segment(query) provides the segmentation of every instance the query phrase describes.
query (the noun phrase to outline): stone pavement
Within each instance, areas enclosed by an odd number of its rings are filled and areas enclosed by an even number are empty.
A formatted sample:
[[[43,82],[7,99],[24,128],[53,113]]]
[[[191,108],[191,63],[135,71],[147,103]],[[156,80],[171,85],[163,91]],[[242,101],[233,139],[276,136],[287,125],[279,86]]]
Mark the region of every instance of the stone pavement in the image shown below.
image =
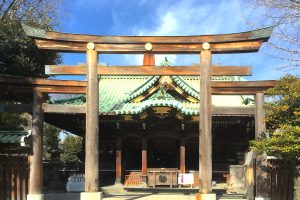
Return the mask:
[[[137,194],[139,193],[135,194],[117,195],[105,195],[103,196],[103,200],[164,200],[168,199],[175,200],[195,200],[195,195],[174,194],[161,194],[163,193],[157,194],[147,193],[143,193]],[[48,193],[50,194],[45,194],[45,200],[80,200],[80,193]]]
[[[149,193],[127,193],[129,194],[108,195],[103,195],[103,200],[169,200],[167,199],[174,200],[194,200],[196,199],[195,195],[187,195],[180,193],[161,193],[157,194]],[[80,200],[80,193],[48,193],[50,194],[45,194],[45,200]],[[246,200],[241,197],[233,195],[234,196],[222,197],[217,197],[218,200]]]

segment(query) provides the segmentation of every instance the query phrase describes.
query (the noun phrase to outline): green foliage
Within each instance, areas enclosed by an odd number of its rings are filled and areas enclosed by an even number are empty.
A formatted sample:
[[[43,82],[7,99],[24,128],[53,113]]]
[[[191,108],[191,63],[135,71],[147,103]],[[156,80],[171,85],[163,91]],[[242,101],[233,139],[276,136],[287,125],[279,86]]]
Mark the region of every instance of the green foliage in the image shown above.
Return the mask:
[[[0,116],[0,130],[22,130],[28,125],[28,121],[25,118],[18,114],[14,113],[1,113]]]
[[[60,11],[59,7],[61,0],[24,0],[20,1],[12,0],[2,0],[0,4],[0,74],[5,74],[19,76],[42,77],[46,77],[44,73],[44,64],[56,64],[60,63],[60,55],[54,52],[39,50],[31,39],[26,36],[21,26],[21,23],[48,30],[53,28],[59,21]],[[20,130],[24,123],[25,123],[23,117],[17,114],[6,114],[0,113],[0,129]],[[5,102],[16,103],[14,102],[32,103],[32,93],[17,93],[11,90],[0,94],[1,103]]]
[[[61,130],[58,128],[49,124],[45,123],[44,124],[44,141],[43,139],[44,145],[43,143],[44,147],[45,155],[44,157],[47,159],[50,159],[52,153],[56,153],[61,151],[59,148],[59,144],[60,140],[59,138],[59,134]]]
[[[272,95],[269,103],[266,103],[266,122],[267,126],[266,133],[257,141],[251,141],[251,149],[257,152],[261,153],[266,152],[268,155],[283,158],[300,158],[300,79],[294,76],[288,75],[281,78],[281,79],[275,87],[267,91],[267,95]]]
[[[4,21],[0,21],[0,61],[3,63],[0,68],[0,73],[5,74],[22,76],[41,77],[45,77],[44,70],[44,64],[57,64],[60,60],[59,54],[51,52],[39,50],[31,39],[26,36],[19,22],[15,20],[11,19]],[[34,25],[40,27],[45,25]]]
[[[79,155],[81,154],[82,150],[82,138],[77,136],[67,135],[69,136],[66,136],[62,144],[62,149],[61,160],[65,162],[76,162],[80,161]]]
[[[267,152],[267,155],[271,155],[280,158],[300,158],[300,126],[282,125],[282,126],[275,131],[274,131],[270,137],[265,137],[258,141],[251,141],[251,150],[261,153]]]
[[[288,75],[282,77],[278,84],[273,88],[268,90],[267,93],[268,95],[272,95],[271,103],[267,103],[267,117],[266,121],[267,123],[267,127],[269,131],[273,131],[280,127],[281,125],[286,124],[294,126],[300,126],[300,79],[294,76]]]

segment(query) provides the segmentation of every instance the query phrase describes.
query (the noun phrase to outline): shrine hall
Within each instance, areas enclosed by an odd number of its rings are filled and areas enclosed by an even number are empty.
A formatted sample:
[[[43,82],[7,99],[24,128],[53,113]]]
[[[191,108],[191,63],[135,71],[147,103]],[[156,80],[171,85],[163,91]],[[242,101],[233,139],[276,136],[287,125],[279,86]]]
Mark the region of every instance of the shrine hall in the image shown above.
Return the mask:
[[[199,143],[198,138],[199,116],[199,90],[200,82],[198,76],[99,76],[99,124],[101,128],[99,132],[100,144],[100,174],[105,180],[112,179],[117,183],[122,183],[128,186],[139,186],[142,174],[151,175],[151,171],[171,170],[182,173],[191,172],[195,175],[195,188],[197,185],[199,164],[198,155]],[[243,103],[246,99],[254,99],[253,95],[212,95],[212,105],[216,109],[213,115],[212,137],[213,179],[218,182],[226,182],[225,178],[229,171],[229,165],[243,164],[245,155],[248,150],[250,140],[255,139],[254,126],[254,103],[247,104]],[[85,119],[83,115],[48,113],[45,116],[45,121],[77,135],[84,137],[85,129]],[[86,101],[84,94],[79,96],[52,101],[50,104],[75,105],[84,105]],[[238,76],[224,77],[214,76],[211,81],[242,81],[246,79]],[[236,114],[223,112],[229,108],[235,110]],[[161,65],[167,66],[168,60]],[[165,183],[155,183],[159,186]]]

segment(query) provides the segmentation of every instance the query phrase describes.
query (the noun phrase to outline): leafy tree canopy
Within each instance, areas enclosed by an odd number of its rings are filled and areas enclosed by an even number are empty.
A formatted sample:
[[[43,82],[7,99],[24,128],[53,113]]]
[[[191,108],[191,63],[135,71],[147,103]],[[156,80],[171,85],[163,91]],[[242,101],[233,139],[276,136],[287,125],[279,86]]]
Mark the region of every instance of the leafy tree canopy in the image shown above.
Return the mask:
[[[44,77],[44,64],[58,64],[60,61],[60,57],[57,53],[39,50],[31,39],[26,36],[21,26],[21,23],[49,30],[58,25],[61,19],[60,6],[63,0],[1,0],[0,3],[0,74],[5,74],[19,76]],[[24,125],[24,120],[19,114],[6,114],[0,113],[0,129],[18,130]],[[17,93],[13,91],[8,91],[0,94],[1,103],[6,102],[15,102],[32,103],[32,94]]]
[[[82,152],[82,138],[77,136],[69,135],[65,137],[61,146],[62,146],[62,149],[61,160],[65,162],[76,162],[80,161],[80,159],[79,157]]]
[[[251,149],[260,153],[266,152],[269,155],[278,157],[283,158],[300,158],[300,79],[294,76],[287,75],[282,77],[278,84],[273,88],[268,90],[266,94],[272,95],[269,103],[266,103],[266,116],[267,130],[258,141],[251,141]]]
[[[61,152],[60,148],[59,147],[60,138],[59,140],[59,134],[61,130],[58,128],[49,124],[45,123],[44,124],[44,138],[43,142],[44,148],[43,148],[45,152],[44,156],[46,159],[50,159],[52,153],[57,153]]]

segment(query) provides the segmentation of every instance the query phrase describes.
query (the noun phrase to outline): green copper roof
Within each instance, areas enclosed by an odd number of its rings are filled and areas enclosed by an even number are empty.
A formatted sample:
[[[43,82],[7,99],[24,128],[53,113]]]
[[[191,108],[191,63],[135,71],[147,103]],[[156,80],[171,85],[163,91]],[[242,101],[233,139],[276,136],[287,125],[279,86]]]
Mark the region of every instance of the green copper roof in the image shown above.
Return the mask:
[[[178,76],[173,76],[171,77],[174,82],[182,89],[186,92],[193,97],[197,99],[200,99],[199,90],[198,91],[194,88],[198,88],[200,87],[194,85],[194,87],[193,86],[193,85],[187,83],[182,77]],[[199,80],[199,78],[194,77],[194,79],[196,79],[197,84]]]
[[[149,89],[159,80],[160,76],[153,76],[151,77],[144,83],[138,87],[133,91],[131,93],[125,101],[127,102],[130,101],[140,95],[147,91]]]
[[[78,96],[62,99],[49,101],[50,105],[51,103],[64,104],[80,105],[81,105],[86,102],[86,98],[85,95],[78,95]]]
[[[28,135],[28,132],[24,131],[0,131],[0,143],[8,143],[10,144],[21,143],[22,136],[23,137],[24,137]]]
[[[160,78],[159,76],[101,76],[99,80],[99,110],[100,114],[110,113],[121,114],[139,114],[151,107],[170,107],[176,109],[181,113],[187,115],[199,115],[199,103],[193,103],[187,100],[183,100],[173,96],[162,88],[158,89],[150,96],[144,99],[140,102],[132,102],[133,99],[141,95],[157,84]],[[200,81],[198,76],[171,76],[171,78],[175,84],[188,94],[197,99],[199,99]],[[212,95],[212,105],[217,106],[247,106],[242,103],[245,98],[253,98],[253,96],[225,95]],[[80,96],[50,102],[50,103],[67,104],[73,104],[80,105],[85,104],[85,95],[78,95]],[[243,78],[233,76],[231,77],[213,77],[212,81],[243,81]]]

